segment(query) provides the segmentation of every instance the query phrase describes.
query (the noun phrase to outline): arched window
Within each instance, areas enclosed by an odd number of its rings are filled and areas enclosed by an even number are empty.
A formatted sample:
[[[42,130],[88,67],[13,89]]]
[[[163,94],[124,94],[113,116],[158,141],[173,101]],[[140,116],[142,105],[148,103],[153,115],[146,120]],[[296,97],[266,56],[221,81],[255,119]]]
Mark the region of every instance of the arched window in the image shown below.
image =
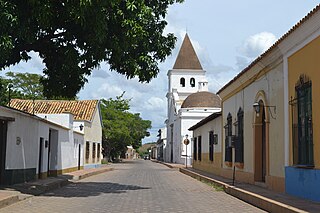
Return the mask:
[[[225,162],[232,162],[232,146],[231,142],[232,138],[232,116],[230,112],[227,117],[227,124],[224,126],[225,130]]]
[[[191,87],[195,87],[195,80],[196,79],[192,78],[191,77],[190,82]]]
[[[181,78],[180,81],[180,85],[181,87],[185,87],[185,78]]]
[[[243,159],[244,146],[243,141],[244,143],[243,138],[244,120],[244,113],[241,107],[240,107],[237,114],[237,124],[236,128],[237,132],[236,134],[237,138],[235,145],[235,162],[242,163],[244,162]]]

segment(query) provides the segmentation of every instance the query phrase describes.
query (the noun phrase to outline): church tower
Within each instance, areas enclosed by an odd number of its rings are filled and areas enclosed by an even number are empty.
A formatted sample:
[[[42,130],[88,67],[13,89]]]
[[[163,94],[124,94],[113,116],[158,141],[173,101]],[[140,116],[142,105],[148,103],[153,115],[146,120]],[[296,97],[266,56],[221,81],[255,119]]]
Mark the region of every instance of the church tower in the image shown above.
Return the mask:
[[[182,104],[189,95],[199,92],[208,91],[208,83],[205,74],[205,72],[202,67],[190,40],[188,34],[186,34],[173,67],[173,69],[169,70],[167,74],[169,83],[167,95],[166,95],[168,103],[167,110],[168,113],[166,122],[167,142],[164,151],[164,160],[167,162],[178,163],[182,163],[186,157],[181,156],[187,154],[182,145],[181,144],[185,135],[185,131],[187,131],[187,123],[192,124],[200,120],[193,120],[194,113],[191,114],[190,120],[182,121],[181,119],[186,116],[181,114],[182,111],[186,111],[188,109],[181,109]],[[191,164],[191,157],[188,155],[188,164]],[[191,155],[191,144],[188,149]],[[209,114],[205,111],[205,115]],[[189,133],[190,136],[193,136]]]
[[[167,72],[169,85],[167,96],[168,102],[168,118],[173,110],[176,114],[181,106],[183,102],[190,94],[200,91],[208,91],[208,83],[205,74],[205,72],[202,67],[194,49],[190,40],[188,34],[186,34],[177,57],[174,65],[172,70],[170,70]]]

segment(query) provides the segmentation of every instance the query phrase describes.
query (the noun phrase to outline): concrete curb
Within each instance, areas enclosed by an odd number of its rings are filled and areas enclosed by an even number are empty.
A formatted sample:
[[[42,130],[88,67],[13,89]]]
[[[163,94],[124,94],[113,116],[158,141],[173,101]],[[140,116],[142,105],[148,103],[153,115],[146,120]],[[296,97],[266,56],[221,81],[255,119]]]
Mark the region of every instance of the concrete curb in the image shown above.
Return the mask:
[[[223,182],[214,179],[194,172],[180,167],[179,171],[198,180],[202,181],[207,181],[215,184],[223,188],[225,192],[244,201],[269,212],[273,212],[290,213],[294,212],[295,213],[306,213],[306,211],[293,207],[271,199],[265,197],[239,188]]]
[[[87,178],[91,176],[97,175],[108,171],[112,171],[115,169],[113,168],[107,168],[103,169],[89,173],[77,176],[73,176],[72,179],[72,180],[77,181],[82,179]]]
[[[159,163],[164,165],[170,168],[174,169],[178,169],[184,167],[184,165],[178,164],[171,164],[164,162],[153,159],[150,160],[155,163]]]
[[[69,173],[53,178],[43,179],[43,181],[37,181],[25,183],[17,184],[9,188],[7,193],[5,189],[3,194],[0,193],[0,209],[7,206],[34,196],[37,196],[43,194],[52,190],[61,188],[71,183],[76,182],[82,179],[88,178],[88,177],[100,174],[105,172],[114,170],[114,168],[100,168],[95,171],[90,171],[86,173],[84,171],[86,170],[79,170],[80,175]],[[13,194],[10,194],[10,190],[15,190]]]
[[[7,206],[17,202],[19,201],[19,195],[3,195],[5,196],[0,196],[0,209]]]

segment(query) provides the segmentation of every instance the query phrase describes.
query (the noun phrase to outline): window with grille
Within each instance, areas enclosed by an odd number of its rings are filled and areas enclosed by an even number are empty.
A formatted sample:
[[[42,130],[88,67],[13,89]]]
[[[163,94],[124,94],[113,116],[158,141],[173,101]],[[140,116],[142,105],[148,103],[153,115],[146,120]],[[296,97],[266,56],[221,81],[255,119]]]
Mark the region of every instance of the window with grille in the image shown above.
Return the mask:
[[[96,155],[96,143],[93,143],[92,146],[92,155],[93,161],[95,161]]]
[[[193,144],[193,154],[194,160],[197,160],[197,139],[198,138],[194,137]]]
[[[201,143],[201,136],[198,136],[198,160],[201,161],[201,156],[202,152],[201,147],[202,143],[201,145],[202,141]]]
[[[305,75],[301,75],[300,78],[295,87],[296,97],[290,101],[291,106],[292,120],[292,132],[293,154],[293,161],[295,165],[314,166],[313,140],[313,135],[312,112],[312,83]]]
[[[228,162],[232,162],[232,147],[230,141],[231,143],[232,133],[232,115],[229,113],[227,117],[227,123],[224,127],[225,131],[225,161]]]
[[[97,146],[97,158],[99,161],[100,157],[101,151],[100,143],[98,143]]]
[[[214,133],[215,132],[211,131],[209,133],[209,160],[212,161],[214,160]]]
[[[244,159],[243,161],[244,156],[243,154],[244,150],[243,139],[243,126],[244,114],[242,109],[240,107],[237,114],[237,127],[236,125],[237,130],[236,139],[237,137],[235,144],[235,162],[242,163],[243,163]]]
[[[90,162],[89,161],[90,146],[90,144],[87,140],[86,145],[86,151],[85,155],[86,163]]]

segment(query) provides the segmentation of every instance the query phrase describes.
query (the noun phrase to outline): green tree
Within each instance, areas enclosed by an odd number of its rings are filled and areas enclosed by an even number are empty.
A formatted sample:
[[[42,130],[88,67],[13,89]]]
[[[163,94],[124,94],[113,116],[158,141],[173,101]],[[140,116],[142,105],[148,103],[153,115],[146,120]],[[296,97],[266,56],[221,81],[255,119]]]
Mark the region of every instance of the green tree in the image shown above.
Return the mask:
[[[142,140],[144,137],[149,136],[149,132],[147,131],[151,126],[151,121],[142,119],[139,114],[129,113],[130,105],[129,106],[130,99],[123,99],[123,94],[115,99],[101,100],[101,108],[103,123],[103,138],[104,156],[113,159],[125,153],[127,146],[132,145],[136,149],[141,146]]]
[[[44,98],[43,93],[43,87],[41,83],[40,82],[40,75],[27,73],[18,73],[8,72],[5,77],[0,77],[0,104],[3,105],[7,105],[9,101],[9,97],[11,99],[15,98],[26,99],[42,99]]]
[[[111,70],[119,72],[129,78],[138,77],[141,82],[148,82],[159,73],[158,63],[164,61],[166,57],[170,55],[176,40],[173,34],[164,35],[163,31],[167,23],[164,19],[167,12],[168,6],[184,0],[122,0],[80,0],[76,1],[64,0],[44,0],[40,1],[32,0],[23,1],[17,0],[0,0],[0,69],[16,64],[22,60],[26,61],[30,59],[29,52],[33,51],[38,52],[45,65],[44,75],[41,80],[44,86],[44,95],[50,98],[56,96],[74,97],[87,81],[86,77],[90,75],[92,70],[100,65],[104,61],[108,62]]]
[[[12,89],[13,94],[13,98],[34,99],[45,99],[44,95],[43,94],[43,87],[41,83],[40,82],[41,75],[28,73],[21,73],[7,72],[6,75],[7,79],[7,83],[11,84],[12,86],[11,91]]]

